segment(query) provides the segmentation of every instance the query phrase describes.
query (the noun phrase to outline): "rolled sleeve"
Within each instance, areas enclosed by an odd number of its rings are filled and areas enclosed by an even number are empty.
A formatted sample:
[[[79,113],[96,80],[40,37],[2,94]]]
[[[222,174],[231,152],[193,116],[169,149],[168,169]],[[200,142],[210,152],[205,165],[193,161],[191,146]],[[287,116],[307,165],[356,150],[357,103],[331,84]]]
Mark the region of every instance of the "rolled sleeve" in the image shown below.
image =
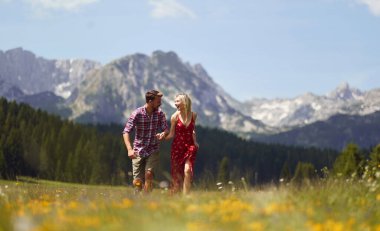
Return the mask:
[[[128,119],[124,128],[123,133],[123,134],[127,133],[131,133],[133,130],[136,124],[137,111],[134,111]]]

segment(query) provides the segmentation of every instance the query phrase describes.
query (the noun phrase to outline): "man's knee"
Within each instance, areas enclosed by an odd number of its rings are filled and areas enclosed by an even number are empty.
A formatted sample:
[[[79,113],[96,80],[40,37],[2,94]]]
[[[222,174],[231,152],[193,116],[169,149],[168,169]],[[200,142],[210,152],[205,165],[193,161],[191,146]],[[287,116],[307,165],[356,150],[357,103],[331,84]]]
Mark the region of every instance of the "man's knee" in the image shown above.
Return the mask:
[[[145,173],[145,178],[149,180],[153,179],[154,173],[153,175],[153,171],[149,169],[149,171],[148,169]]]

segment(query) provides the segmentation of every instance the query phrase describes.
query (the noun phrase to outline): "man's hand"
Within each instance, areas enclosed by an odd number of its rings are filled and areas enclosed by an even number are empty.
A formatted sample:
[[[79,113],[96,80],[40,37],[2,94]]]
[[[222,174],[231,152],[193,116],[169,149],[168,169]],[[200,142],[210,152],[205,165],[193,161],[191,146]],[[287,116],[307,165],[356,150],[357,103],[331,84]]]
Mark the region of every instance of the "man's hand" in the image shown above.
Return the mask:
[[[162,140],[164,139],[166,135],[165,136],[165,132],[161,132],[161,133],[156,134],[156,138],[161,141]]]
[[[128,149],[128,157],[131,159],[135,159],[136,157],[135,153],[133,149]]]

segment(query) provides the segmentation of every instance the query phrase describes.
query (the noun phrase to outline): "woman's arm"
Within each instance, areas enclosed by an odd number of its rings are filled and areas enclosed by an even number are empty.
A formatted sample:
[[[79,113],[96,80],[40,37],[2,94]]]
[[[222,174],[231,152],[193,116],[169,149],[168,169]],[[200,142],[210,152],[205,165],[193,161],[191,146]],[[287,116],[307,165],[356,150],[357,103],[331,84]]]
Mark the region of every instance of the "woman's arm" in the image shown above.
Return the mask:
[[[193,139],[195,146],[197,146],[199,149],[199,144],[197,143],[196,136],[195,127],[194,125],[193,135]],[[194,120],[194,124],[195,124],[197,116],[198,115],[194,112],[193,111]]]
[[[169,140],[170,139],[174,136],[175,131],[175,127],[178,113],[176,111],[171,117],[171,124],[169,133],[165,138],[165,140]]]

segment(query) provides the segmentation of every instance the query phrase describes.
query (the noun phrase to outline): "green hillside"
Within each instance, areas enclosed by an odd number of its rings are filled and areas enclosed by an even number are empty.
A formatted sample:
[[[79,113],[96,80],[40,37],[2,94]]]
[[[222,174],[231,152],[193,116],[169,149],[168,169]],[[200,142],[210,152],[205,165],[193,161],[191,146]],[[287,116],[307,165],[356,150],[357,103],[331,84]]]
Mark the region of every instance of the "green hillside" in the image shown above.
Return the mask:
[[[88,125],[78,124],[47,113],[40,110],[36,110],[25,104],[19,104],[0,99],[0,176],[5,179],[13,179],[21,175],[68,182],[118,185],[130,183],[131,164],[123,143],[122,136],[123,125]],[[219,180],[224,181],[240,179],[244,176],[250,184],[267,183],[273,181],[277,181],[284,172],[292,176],[299,161],[310,163],[318,170],[326,166],[330,168],[333,164],[338,154],[336,151],[313,148],[300,148],[281,145],[270,145],[244,140],[230,133],[215,129],[197,127],[197,132],[200,148],[195,165],[195,183],[201,185],[209,185]],[[170,171],[170,142],[164,142],[161,149],[161,165],[157,180],[167,179]]]

